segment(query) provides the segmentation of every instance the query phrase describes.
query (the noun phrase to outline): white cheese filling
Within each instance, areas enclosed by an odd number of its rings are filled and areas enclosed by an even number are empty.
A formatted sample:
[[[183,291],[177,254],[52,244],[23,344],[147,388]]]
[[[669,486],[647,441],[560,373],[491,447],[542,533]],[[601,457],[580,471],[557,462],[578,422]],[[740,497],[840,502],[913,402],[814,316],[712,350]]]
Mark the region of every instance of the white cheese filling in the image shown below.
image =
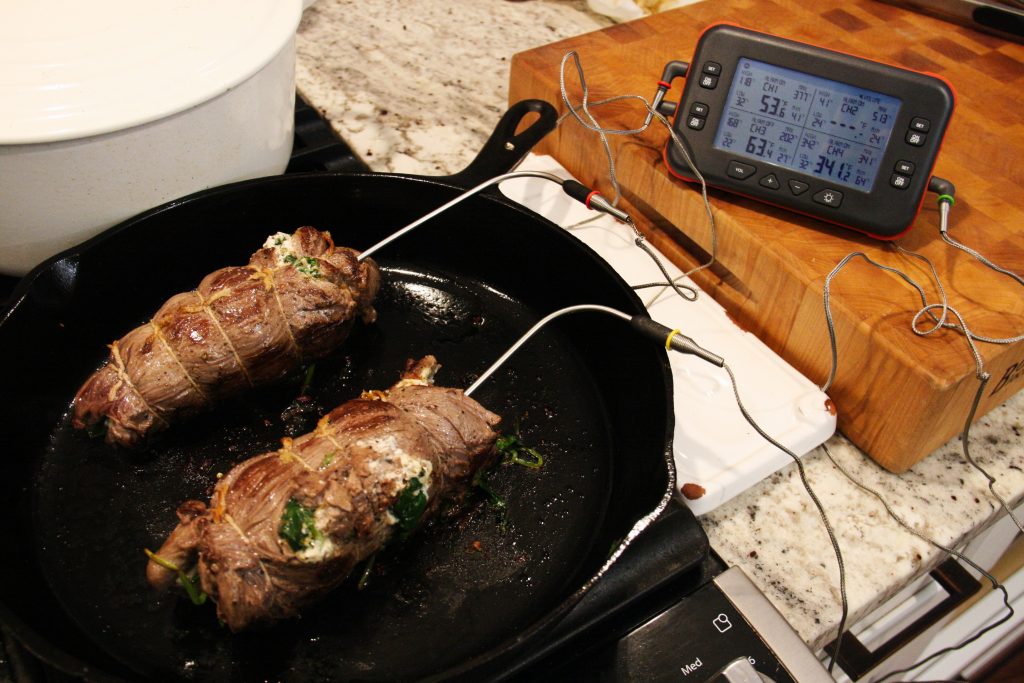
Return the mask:
[[[408,486],[413,479],[419,479],[422,493],[429,499],[433,465],[429,460],[413,457],[398,446],[397,438],[390,435],[371,439],[364,439],[356,442],[356,446],[369,448],[381,456],[368,462],[369,471],[376,479],[378,485],[387,495],[396,496]],[[341,550],[326,531],[329,524],[328,513],[324,508],[318,508],[314,513],[314,525],[320,533],[304,548],[294,554],[301,560],[312,562],[322,561],[338,554]],[[384,525],[381,530],[395,525],[399,521],[389,509],[383,520]]]
[[[324,560],[337,554],[340,550],[330,537],[325,531],[329,523],[326,511],[319,507],[314,513],[314,525],[320,533],[313,539],[307,547],[295,553],[297,557],[305,561],[315,562]]]
[[[262,247],[273,250],[277,267],[291,265],[300,272],[315,279],[321,278],[319,259],[309,256],[298,256],[300,244],[296,242],[294,236],[283,232],[277,232],[267,238]]]
[[[285,257],[289,255],[294,255],[295,249],[295,245],[293,245],[293,236],[284,232],[278,232],[269,236],[263,245],[264,248],[269,248],[274,250],[276,261],[278,265],[286,265]]]
[[[433,465],[429,460],[413,457],[398,446],[397,439],[393,436],[389,435],[373,439],[360,440],[357,445],[369,448],[377,452],[381,457],[370,462],[368,467],[387,495],[396,496],[408,486],[414,478],[420,481],[422,493],[429,499]],[[389,509],[385,517],[387,525],[392,526],[399,521]]]

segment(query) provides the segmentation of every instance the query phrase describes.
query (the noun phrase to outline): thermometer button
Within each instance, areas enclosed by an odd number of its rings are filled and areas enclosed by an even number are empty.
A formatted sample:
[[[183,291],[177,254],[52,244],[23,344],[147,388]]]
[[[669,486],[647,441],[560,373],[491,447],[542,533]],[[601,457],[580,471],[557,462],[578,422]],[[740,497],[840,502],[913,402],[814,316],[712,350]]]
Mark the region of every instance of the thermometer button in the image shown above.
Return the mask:
[[[896,164],[894,169],[896,173],[908,176],[914,175],[915,167],[915,163],[905,160],[899,160]]]
[[[890,185],[897,189],[905,189],[909,187],[910,183],[910,177],[897,173],[893,173],[890,179]]]
[[[829,188],[826,188],[813,195],[812,199],[817,203],[833,208],[837,208],[842,204],[843,194],[837,190]]]
[[[810,186],[806,183],[795,179],[789,179],[788,184],[790,190],[794,196],[798,196],[802,194],[808,190]]]
[[[923,133],[927,133],[930,129],[930,122],[928,119],[921,117],[914,117],[910,124],[910,129],[916,131]]]
[[[729,162],[726,171],[727,175],[730,177],[741,180],[745,180],[755,173],[756,167],[752,165],[733,160]]]
[[[720,63],[709,61],[705,62],[702,69],[703,73],[718,76],[722,74],[722,67]]]
[[[924,145],[927,138],[926,134],[911,129],[906,133],[905,141],[912,146],[920,147]]]
[[[701,75],[699,80],[699,84],[702,88],[709,89],[714,89],[717,85],[719,80],[719,76],[714,75],[705,73]]]
[[[709,112],[709,107],[707,104],[700,102],[694,102],[691,106],[689,112],[692,115],[702,117],[706,117]]]

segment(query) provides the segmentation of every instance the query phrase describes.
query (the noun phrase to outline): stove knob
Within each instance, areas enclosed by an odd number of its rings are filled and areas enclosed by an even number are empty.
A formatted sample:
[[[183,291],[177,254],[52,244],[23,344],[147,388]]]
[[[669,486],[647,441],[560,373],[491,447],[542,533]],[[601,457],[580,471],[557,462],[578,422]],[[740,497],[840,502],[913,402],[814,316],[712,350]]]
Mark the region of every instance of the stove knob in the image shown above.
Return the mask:
[[[747,658],[740,658],[735,660],[709,679],[706,683],[774,683],[771,679],[757,671],[748,660]]]

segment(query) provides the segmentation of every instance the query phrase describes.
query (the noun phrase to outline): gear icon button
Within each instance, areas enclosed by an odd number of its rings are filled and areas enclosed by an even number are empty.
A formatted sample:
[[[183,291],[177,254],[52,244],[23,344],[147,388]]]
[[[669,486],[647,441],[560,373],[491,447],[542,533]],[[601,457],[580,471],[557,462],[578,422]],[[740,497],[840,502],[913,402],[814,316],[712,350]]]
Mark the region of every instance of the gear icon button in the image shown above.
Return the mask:
[[[840,208],[843,198],[843,194],[837,190],[828,188],[820,191],[813,195],[812,200],[819,204],[833,208]]]

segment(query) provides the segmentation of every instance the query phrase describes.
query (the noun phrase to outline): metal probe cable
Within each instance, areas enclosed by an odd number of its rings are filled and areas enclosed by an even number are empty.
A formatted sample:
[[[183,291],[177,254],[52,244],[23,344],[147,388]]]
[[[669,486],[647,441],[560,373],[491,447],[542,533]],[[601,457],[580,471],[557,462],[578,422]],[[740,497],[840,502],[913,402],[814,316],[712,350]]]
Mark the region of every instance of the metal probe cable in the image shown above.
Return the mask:
[[[1002,594],[1003,604],[1007,612],[1002,618],[987,625],[956,645],[943,648],[905,668],[890,672],[876,682],[881,683],[892,677],[909,672],[945,654],[962,648],[976,641],[986,634],[1012,618],[1015,612],[1010,602],[1007,590],[994,576],[964,554],[949,546],[945,546],[917,529],[897,514],[890,504],[879,492],[855,478],[833,455],[825,443],[820,446],[832,463],[851,483],[878,500],[891,518],[908,533],[968,565],[988,580],[994,591],[998,591]]]
[[[1006,344],[1024,340],[1024,334],[1006,338],[991,338],[975,334],[958,311],[949,304],[946,293],[934,264],[927,257],[894,244],[894,248],[902,254],[924,261],[929,267],[941,299],[941,303],[929,303],[923,287],[901,270],[877,262],[863,252],[851,252],[826,277],[823,292],[825,315],[830,344],[831,362],[829,374],[821,390],[826,393],[835,380],[838,364],[837,341],[830,305],[830,287],[832,281],[849,261],[857,257],[864,259],[869,265],[897,275],[916,290],[922,305],[911,321],[911,329],[918,336],[927,336],[941,329],[953,329],[962,333],[975,363],[975,373],[978,385],[960,436],[962,450],[965,461],[987,479],[989,491],[1016,526],[1024,533],[1024,527],[1006,500],[995,488],[996,479],[973,458],[969,449],[971,427],[990,377],[984,366],[984,361],[975,342]],[[873,495],[882,503],[890,517],[910,533],[971,566],[984,575],[992,583],[993,589],[1002,591],[1008,614],[985,627],[957,645],[944,648],[909,667],[891,672],[880,680],[882,681],[917,668],[938,656],[965,647],[1012,617],[1014,612],[1009,602],[1005,587],[963,554],[942,545],[913,528],[897,515],[879,493],[858,481],[836,461],[826,445],[821,444],[825,454],[847,479],[863,490]],[[970,255],[986,266],[1023,284],[1021,276],[991,262],[975,250],[960,243],[948,236],[949,210],[954,201],[951,189],[939,196],[940,224],[940,235],[946,243]],[[839,656],[843,627],[847,611],[844,605],[844,614],[831,663]],[[929,317],[934,325],[928,329],[919,329],[919,321],[925,316]],[[940,187],[953,187],[947,181],[940,181]],[[940,308],[941,314],[937,316],[932,312]],[[946,322],[949,316],[955,318],[955,322]]]
[[[560,309],[549,314],[536,323],[514,343],[464,391],[464,395],[470,395],[499,369],[511,356],[548,323],[564,315],[584,311],[600,312],[611,315],[627,322],[638,332],[663,342],[668,349],[697,356],[714,365],[723,366],[725,362],[722,358],[698,345],[694,340],[653,320],[647,316],[637,315],[632,316],[614,308],[596,304],[581,304]]]
[[[846,592],[845,567],[837,537],[823,505],[809,483],[801,457],[773,438],[754,420],[741,399],[735,375],[723,358],[703,348],[692,339],[655,321],[647,316],[637,315],[631,316],[617,309],[597,304],[581,304],[560,309],[549,314],[536,323],[514,343],[464,391],[464,395],[470,396],[501,367],[504,363],[543,327],[559,317],[576,312],[589,311],[604,313],[628,322],[633,328],[644,335],[664,342],[666,348],[697,356],[704,360],[725,370],[729,378],[736,403],[743,417],[758,434],[768,442],[791,457],[795,462],[802,484],[815,506],[822,521],[836,557],[839,571],[842,612],[840,623],[840,640],[848,615],[848,600]],[[834,656],[828,670],[831,671],[835,661]]]
[[[675,148],[683,158],[701,188],[701,196],[707,218],[711,243],[708,260],[673,279],[666,275],[666,282],[637,285],[633,289],[659,286],[672,288],[683,298],[689,301],[697,300],[697,291],[687,286],[682,286],[691,292],[692,296],[684,295],[679,288],[679,281],[713,265],[717,257],[717,226],[707,192],[707,184],[683,141],[666,117],[658,109],[668,89],[665,81],[659,82],[658,92],[653,103],[639,95],[620,95],[594,102],[589,102],[589,90],[578,52],[569,51],[562,58],[559,75],[561,99],[568,110],[558,120],[559,125],[568,117],[572,117],[584,128],[598,134],[604,149],[609,171],[608,179],[615,192],[611,204],[616,206],[622,193],[617,177],[615,160],[606,135],[635,135],[646,131],[654,118],[665,127]],[[622,101],[635,100],[641,103],[647,112],[647,116],[642,126],[632,129],[603,128],[589,108]],[[565,72],[569,58],[574,61],[583,99],[579,105],[575,105],[570,101],[567,89]],[[684,75],[688,66],[680,62],[672,62],[662,77],[669,80]],[[636,242],[657,262],[657,257],[641,242]],[[661,291],[647,303],[654,303]],[[586,121],[579,113],[586,115]]]
[[[594,191],[573,180],[565,180],[551,173],[539,171],[514,171],[487,180],[461,194],[455,198],[393,233],[376,244],[363,251],[356,259],[361,262],[377,251],[433,218],[483,190],[502,181],[517,178],[540,178],[559,184],[565,192],[591,209],[611,215],[621,222],[628,223],[632,222],[628,214],[616,208]]]
[[[837,536],[833,526],[821,501],[810,484],[802,458],[792,450],[770,436],[754,419],[745,406],[741,398],[735,376],[732,370],[726,363],[722,366],[728,375],[736,403],[744,419],[760,436],[773,446],[787,455],[794,461],[802,486],[812,501],[822,522],[835,556],[838,569],[841,613],[838,625],[838,633],[835,641],[836,649],[826,670],[831,674],[835,666],[849,615],[849,601],[847,591],[846,568]]]
[[[829,374],[820,390],[827,393],[835,379],[838,368],[838,355],[836,333],[830,305],[831,282],[849,261],[858,256],[870,265],[898,276],[915,289],[922,305],[911,321],[911,329],[916,335],[924,337],[943,329],[951,329],[961,333],[975,364],[975,376],[979,383],[961,433],[961,447],[965,461],[986,479],[989,491],[1014,524],[1024,533],[1024,526],[1007,501],[995,488],[997,481],[970,453],[970,438],[971,426],[990,378],[976,343],[1011,344],[1024,340],[1024,335],[1001,338],[986,337],[973,332],[957,309],[949,305],[947,295],[933,263],[925,256],[894,245],[901,254],[917,258],[928,264],[941,299],[940,303],[929,303],[923,287],[901,270],[877,262],[863,252],[851,252],[826,277],[823,292],[825,315],[830,344],[831,362]],[[975,250],[960,243],[948,236],[949,209],[953,201],[951,196],[943,195],[939,198],[940,218],[940,234],[945,242],[970,255],[989,268],[1010,277],[1020,284],[1024,284],[1021,276],[992,262]],[[919,329],[919,323],[927,315],[934,325],[928,329]],[[935,308],[942,311],[938,316],[933,312]],[[951,316],[956,320],[946,321]]]

